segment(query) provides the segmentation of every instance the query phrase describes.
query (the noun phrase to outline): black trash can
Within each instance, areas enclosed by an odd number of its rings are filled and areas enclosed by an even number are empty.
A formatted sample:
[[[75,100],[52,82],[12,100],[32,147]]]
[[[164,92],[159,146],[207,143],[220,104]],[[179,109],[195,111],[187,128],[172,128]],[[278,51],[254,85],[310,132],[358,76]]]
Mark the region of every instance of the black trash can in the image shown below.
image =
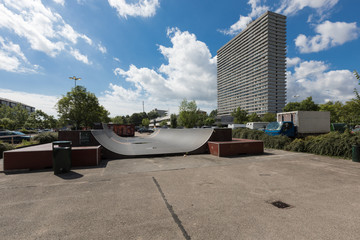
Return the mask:
[[[53,159],[53,168],[54,174],[57,174],[69,172],[71,168],[71,148],[72,142],[70,141],[55,141],[52,143]]]
[[[360,146],[358,145],[353,145],[352,148],[352,161],[355,162],[360,162]]]

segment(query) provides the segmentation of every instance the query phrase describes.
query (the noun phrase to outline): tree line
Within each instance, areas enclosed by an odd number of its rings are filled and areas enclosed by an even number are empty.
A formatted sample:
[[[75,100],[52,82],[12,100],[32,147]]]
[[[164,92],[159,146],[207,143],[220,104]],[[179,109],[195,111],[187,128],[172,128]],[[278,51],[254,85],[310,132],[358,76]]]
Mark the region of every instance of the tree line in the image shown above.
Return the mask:
[[[13,130],[23,128],[41,129],[50,128],[60,128],[64,126],[71,126],[77,129],[93,127],[94,123],[101,122],[112,122],[118,124],[133,124],[137,126],[149,126],[150,123],[154,123],[155,119],[160,116],[155,110],[148,112],[133,113],[132,115],[109,117],[110,113],[100,104],[95,94],[88,91],[82,86],[76,86],[59,100],[55,107],[59,115],[58,119],[39,110],[29,114],[28,111],[19,105],[12,108],[5,105],[0,105],[0,128]],[[311,96],[300,102],[290,102],[284,107],[283,111],[329,111],[331,116],[331,122],[345,123],[351,126],[360,124],[360,96],[356,88],[354,91],[355,97],[345,103],[338,101],[329,101],[323,104],[315,104]],[[184,127],[188,128],[206,126],[211,126],[215,123],[215,119],[217,115],[217,110],[213,110],[210,114],[200,110],[194,100],[190,101],[183,99],[179,107],[179,114],[170,114],[170,127]],[[234,117],[234,123],[258,122],[259,121],[267,122],[276,121],[276,115],[272,113],[267,113],[260,117],[255,113],[250,114],[239,107],[230,114]],[[354,73],[360,84],[360,78],[358,72],[354,71]],[[163,126],[168,124],[166,121],[159,123]]]

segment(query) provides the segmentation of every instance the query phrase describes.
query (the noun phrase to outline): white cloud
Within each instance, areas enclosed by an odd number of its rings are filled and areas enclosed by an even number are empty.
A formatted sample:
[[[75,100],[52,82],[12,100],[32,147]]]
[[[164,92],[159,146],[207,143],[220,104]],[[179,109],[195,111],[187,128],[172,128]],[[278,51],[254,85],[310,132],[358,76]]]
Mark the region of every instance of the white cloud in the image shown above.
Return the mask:
[[[35,72],[37,68],[37,66],[36,65],[32,66],[31,65],[25,56],[21,49],[19,45],[12,42],[4,39],[0,36],[0,70],[3,70],[11,72]]]
[[[159,50],[163,56],[167,59],[168,63],[160,66],[157,70],[146,68],[141,68],[131,65],[127,71],[120,68],[115,69],[114,74],[124,78],[132,87],[127,89],[115,84],[110,84],[110,89],[102,99],[103,102],[110,101],[117,104],[122,104],[127,102],[131,105],[134,101],[137,107],[143,101],[150,103],[152,107],[170,109],[177,112],[180,101],[184,98],[191,100],[195,100],[202,109],[207,110],[211,110],[216,108],[216,100],[217,96],[216,85],[216,57],[212,57],[210,52],[206,44],[196,39],[196,36],[186,31],[182,32],[176,28],[168,29],[168,35],[172,43],[172,47],[159,46]],[[115,110],[114,115],[123,115],[124,113]]]
[[[107,49],[99,43],[98,46],[99,51],[104,54],[107,52]]]
[[[108,0],[109,5],[117,10],[119,16],[126,18],[128,17],[126,16],[139,17],[151,17],[155,15],[157,9],[160,5],[158,0],[140,0],[134,1],[137,3],[127,3],[126,0]]]
[[[18,36],[27,40],[33,50],[41,51],[52,57],[57,56],[60,52],[64,51],[68,52],[72,45],[75,45],[78,41],[78,39],[83,39],[87,44],[92,45],[92,40],[88,37],[75,31],[70,25],[65,22],[59,14],[53,11],[42,4],[41,0],[19,0],[15,1],[7,0],[3,0],[0,4],[0,28],[7,29]],[[65,1],[56,1],[57,3],[61,4]]]
[[[357,81],[353,73],[348,70],[330,70],[328,65],[321,61],[301,61],[295,65],[293,71],[287,70],[287,92],[288,96],[287,98],[288,102],[294,101],[293,96],[299,95],[300,97],[295,101],[300,101],[312,95],[314,101],[317,103],[324,103],[329,100],[334,101],[339,101],[344,102],[349,100],[354,97],[353,90],[357,85]]]
[[[53,0],[54,2],[63,6],[64,6],[65,2],[65,0]]]
[[[356,22],[351,23],[341,22],[334,22],[326,21],[318,25],[315,30],[318,34],[312,37],[307,37],[301,33],[295,40],[295,44],[299,49],[301,53],[319,52],[320,51],[325,50],[332,47],[341,45],[347,42],[358,38],[359,36],[360,29],[357,27]]]
[[[34,107],[38,110],[41,110],[50,115],[57,117],[57,112],[55,108],[55,105],[60,97],[46,95],[29,93],[25,92],[20,92],[7,89],[1,89],[0,87],[0,96],[8,99],[26,104]]]
[[[76,60],[77,58],[77,60],[89,65],[93,64],[88,60],[87,56],[80,53],[78,49],[72,49],[72,47],[70,51],[71,55],[73,55]]]
[[[307,7],[315,9],[317,13],[320,17],[320,22],[330,14],[330,10],[336,5],[339,0],[283,0],[280,2],[280,6],[275,12],[289,16],[294,15],[299,11]],[[223,33],[229,35],[234,35],[242,31],[252,21],[262,15],[265,11],[271,10],[270,7],[265,5],[266,0],[248,0],[248,3],[251,7],[251,12],[246,16],[241,15],[238,21],[232,25],[231,25],[229,29],[219,31]],[[314,19],[314,15],[310,14],[308,19],[311,21]]]
[[[92,45],[92,41],[90,38],[83,34],[80,34],[73,29],[69,24],[65,24],[61,26],[58,27],[61,29],[58,33],[62,38],[66,39],[72,43],[72,44],[76,44],[78,39],[78,38],[82,38],[84,40],[90,45]]]
[[[229,27],[231,28],[224,30],[220,30],[225,34],[230,35],[234,35],[240,32],[244,29],[245,29],[248,24],[253,20],[260,16],[268,10],[269,10],[269,7],[264,5],[260,5],[261,1],[262,0],[249,0],[248,3],[251,7],[251,12],[246,16],[244,16],[240,15],[240,17],[238,21],[231,26]]]
[[[292,67],[300,63],[301,59],[299,57],[295,57],[293,58],[286,58],[287,67],[290,68],[288,67]]]
[[[281,5],[281,7],[276,10],[276,12],[281,13],[285,15],[293,15],[295,14],[306,7],[316,9],[321,18],[325,17],[328,11],[336,5],[339,0],[282,0]]]

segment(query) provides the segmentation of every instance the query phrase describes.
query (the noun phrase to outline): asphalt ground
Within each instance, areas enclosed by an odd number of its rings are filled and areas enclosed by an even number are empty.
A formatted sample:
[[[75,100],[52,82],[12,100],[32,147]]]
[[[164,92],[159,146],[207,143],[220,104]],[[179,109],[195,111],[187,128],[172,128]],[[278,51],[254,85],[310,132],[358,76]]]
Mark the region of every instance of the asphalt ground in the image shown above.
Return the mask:
[[[74,167],[70,173],[55,176],[51,170],[24,172],[4,173],[0,168],[0,239],[7,239],[249,239],[360,239],[360,164],[346,160],[301,153],[267,149],[263,155],[250,156],[246,155],[229,158],[221,158],[209,155],[174,156],[150,158],[140,158],[105,161],[98,167],[82,169]],[[290,206],[282,209],[270,204],[276,201],[282,201]]]

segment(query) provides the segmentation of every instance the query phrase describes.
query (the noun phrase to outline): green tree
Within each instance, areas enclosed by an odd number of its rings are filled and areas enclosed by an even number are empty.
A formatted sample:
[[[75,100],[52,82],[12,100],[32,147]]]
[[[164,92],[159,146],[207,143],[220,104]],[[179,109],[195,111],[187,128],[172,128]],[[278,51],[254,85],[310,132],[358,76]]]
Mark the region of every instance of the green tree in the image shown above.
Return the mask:
[[[131,124],[134,124],[136,126],[140,126],[142,123],[142,116],[138,113],[134,113],[130,116],[130,120],[129,118]]]
[[[299,111],[319,111],[319,105],[313,102],[312,97],[310,96],[299,103],[299,102],[289,102],[283,109],[284,112]]]
[[[159,117],[159,115],[157,111],[153,110],[148,113],[148,117],[150,120],[155,119],[158,117]]]
[[[204,115],[204,112],[198,110],[197,113],[197,119],[196,126],[201,127],[205,125],[205,121],[207,118],[208,117],[206,113]]]
[[[16,122],[13,120],[9,118],[1,118],[0,121],[0,129],[4,129],[13,130],[16,128]],[[1,138],[0,140],[1,142]]]
[[[311,95],[310,97],[309,97],[302,101],[300,103],[299,111],[319,111],[319,105],[315,103],[314,102],[312,99]]]
[[[207,117],[209,118],[206,118],[205,122],[204,122],[206,126],[211,126],[215,123],[215,119],[211,117]]]
[[[177,126],[177,118],[176,114],[171,114],[170,117],[170,127],[172,128],[176,128]]]
[[[142,119],[142,126],[147,127],[149,126],[150,122],[151,121],[147,118],[143,118],[145,119]]]
[[[112,118],[111,117],[110,121],[115,124],[124,124],[125,120],[124,121],[125,117],[123,116],[116,116]]]
[[[347,125],[352,126],[359,125],[360,123],[360,99],[359,99],[356,98],[349,101],[348,100],[344,106],[343,106],[341,115],[340,120],[340,122],[346,123]]]
[[[234,122],[235,124],[239,124],[246,123],[248,120],[248,112],[246,110],[242,110],[239,106],[236,110],[235,108],[231,115],[232,116],[234,117]]]
[[[103,106],[99,104],[97,97],[92,93],[88,92],[85,87],[81,86],[77,86],[60,99],[56,105],[60,121],[64,124],[72,124],[77,129],[81,127],[92,127],[94,123],[99,122],[109,122],[109,113]]]
[[[341,114],[342,118],[341,119],[350,126],[359,125],[360,123],[360,96],[357,89],[355,87],[354,90],[355,98],[354,98],[347,102],[346,103],[343,107],[342,116]],[[354,74],[357,79],[359,80],[358,84],[360,85],[360,77],[357,71],[355,70],[354,69]]]
[[[185,98],[181,103],[179,107],[179,115],[178,120],[180,125],[185,127],[187,128],[191,128],[195,126],[197,122],[198,119],[197,108],[196,102],[194,100],[190,102],[188,102]]]
[[[250,113],[252,114],[248,115],[248,121],[251,122],[258,122],[262,119],[255,113]]]
[[[327,103],[319,105],[319,110],[322,111],[326,111],[330,112],[330,118],[332,123],[337,123],[341,122],[343,112],[344,112],[343,106],[344,106],[341,102],[337,101],[334,104],[332,101],[328,101]]]
[[[354,70],[354,73],[355,77],[359,80],[358,84],[360,85],[360,76],[356,70]]]
[[[218,110],[216,109],[214,110],[212,110],[209,115],[209,117],[214,118],[214,120],[217,116]]]
[[[298,111],[300,108],[300,103],[298,102],[289,102],[283,109],[284,112]]]
[[[266,113],[262,116],[261,120],[264,122],[273,122],[277,121],[276,114],[274,113]]]
[[[149,117],[147,115],[145,112],[140,112],[142,113],[134,113],[130,116],[129,121],[130,123],[136,125],[134,126],[138,126],[142,125],[142,120]]]
[[[5,118],[11,119],[12,121],[11,127],[7,129],[15,129],[22,128],[24,125],[26,121],[29,116],[29,112],[23,107],[19,104],[14,107],[10,107],[5,105],[0,105],[0,119]],[[4,121],[7,122],[7,120]]]
[[[160,122],[160,126],[162,127],[167,126],[167,122],[168,121],[164,120]]]
[[[125,115],[127,116],[123,117],[124,123],[122,124],[130,124],[130,116],[129,115]]]
[[[57,124],[57,120],[52,116],[47,114],[44,112],[40,110],[36,110],[35,112],[31,113],[26,122],[25,125],[26,128],[47,129],[45,128],[55,128]]]

